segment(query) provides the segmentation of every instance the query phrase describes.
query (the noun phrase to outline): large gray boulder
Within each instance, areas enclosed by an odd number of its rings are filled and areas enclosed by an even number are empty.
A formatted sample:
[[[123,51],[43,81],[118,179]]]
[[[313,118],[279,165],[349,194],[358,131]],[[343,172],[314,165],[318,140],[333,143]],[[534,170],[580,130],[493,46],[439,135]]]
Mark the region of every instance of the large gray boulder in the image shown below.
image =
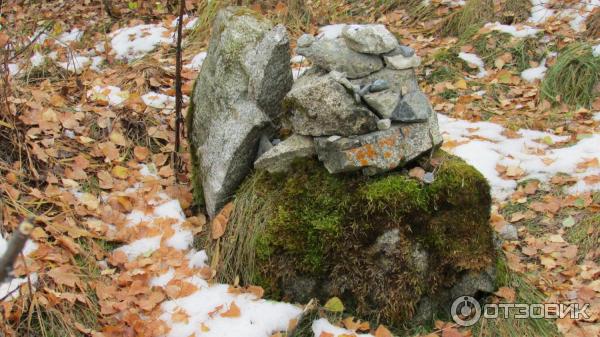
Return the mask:
[[[214,22],[207,56],[197,80],[192,99],[193,109],[190,119],[190,141],[196,162],[194,163],[198,181],[196,187],[201,184],[208,214],[212,218],[230,198],[250,170],[255,159],[260,137],[272,128],[272,120],[279,114],[282,99],[289,90],[293,83],[290,61],[288,36],[283,26],[274,27],[269,21],[246,9],[235,7],[230,7],[219,11]]]
[[[292,89],[287,95],[284,101],[284,106],[289,113],[287,117],[294,132],[301,135],[318,136],[326,136],[335,135],[346,136],[365,133],[377,130],[377,124],[378,118],[364,105],[356,101],[353,95],[349,93],[349,89],[345,87],[330,74],[316,71],[300,77],[295,83]]]

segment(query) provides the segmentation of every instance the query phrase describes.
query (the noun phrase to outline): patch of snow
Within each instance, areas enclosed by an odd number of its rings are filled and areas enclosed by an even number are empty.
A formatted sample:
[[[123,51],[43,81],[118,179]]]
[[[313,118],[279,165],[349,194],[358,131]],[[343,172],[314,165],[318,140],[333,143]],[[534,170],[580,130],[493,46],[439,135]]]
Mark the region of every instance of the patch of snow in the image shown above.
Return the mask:
[[[65,44],[76,41],[80,41],[84,33],[84,32],[77,28],[75,28],[71,30],[72,31],[62,33],[62,34],[57,37],[57,40]]]
[[[600,57],[600,44],[597,45],[592,47],[592,52],[593,56],[598,57]]]
[[[479,69],[479,73],[475,75],[475,77],[480,78],[484,77],[487,75],[487,71],[485,69],[485,65],[483,61],[480,57],[475,54],[471,53],[460,52],[458,56],[458,57],[466,62],[475,66]]]
[[[545,75],[547,70],[546,64],[546,60],[545,58],[539,63],[541,64],[537,67],[529,68],[523,71],[522,70],[521,76],[523,79],[529,82],[533,82],[536,80],[541,80],[543,79]]]
[[[112,48],[118,59],[129,60],[139,58],[152,51],[158,45],[172,43],[172,34],[164,26],[157,24],[144,24],[120,29],[110,34]]]
[[[312,328],[313,333],[315,337],[323,336],[342,337],[348,336],[365,337],[374,337],[370,334],[357,334],[353,331],[332,325],[328,320],[324,318],[320,318],[320,319],[313,321]]]
[[[207,55],[207,52],[203,51],[195,55],[192,59],[189,64],[184,65],[184,67],[189,69],[200,70],[201,67]]]
[[[150,285],[152,286],[161,287],[165,288],[168,283],[168,282],[172,280],[175,275],[175,271],[173,268],[169,268],[169,270],[163,274],[155,277],[150,280]]]
[[[295,64],[299,64],[303,63],[306,58],[304,56],[300,55],[295,55],[290,59],[290,63]]]
[[[100,72],[101,70],[101,68],[100,68],[105,59],[101,56],[93,56],[92,59],[90,68],[95,71]]]
[[[223,284],[207,285],[204,280],[196,278],[188,280],[199,285],[199,290],[189,296],[164,302],[160,305],[163,313],[160,317],[170,328],[167,337],[177,337],[194,335],[208,337],[266,337],[278,332],[287,330],[290,320],[297,318],[301,312],[300,308],[291,304],[258,299],[252,294],[247,293],[239,294],[229,293],[229,285]],[[234,305],[239,308],[239,317],[223,317],[222,314],[228,311]],[[189,316],[186,322],[177,322],[173,319],[173,315],[181,311],[185,312]]]
[[[600,168],[588,168],[584,170],[578,168],[578,164],[590,160],[596,159],[600,160],[600,134],[595,134],[571,146],[555,149],[550,149],[547,143],[566,142],[569,137],[557,136],[549,133],[532,130],[521,129],[516,133],[520,136],[516,138],[509,138],[502,133],[506,130],[498,124],[486,122],[472,122],[450,118],[443,115],[438,115],[440,127],[445,140],[452,140],[459,144],[447,150],[463,159],[476,168],[487,178],[492,187],[492,195],[499,200],[505,199],[514,191],[519,180],[534,178],[545,182],[560,172],[579,178],[578,183],[568,188],[567,193],[578,193],[586,191],[600,190],[600,184],[590,185],[584,181],[584,177],[600,174]],[[517,167],[523,170],[523,175],[518,179],[506,179],[501,176],[496,169],[497,165],[508,167]]]
[[[32,57],[31,56],[30,60],[32,67],[38,67],[42,65],[44,63],[45,59],[45,58],[40,52],[36,51]]]
[[[532,37],[536,35],[541,30],[536,28],[525,25],[520,25],[516,26],[512,25],[505,25],[498,22],[493,23],[489,23],[484,26],[494,31],[498,31],[509,34],[515,37],[519,38]]]
[[[19,73],[20,69],[20,68],[17,64],[13,63],[9,63],[8,65],[8,69],[9,75],[13,76]]]
[[[442,0],[441,3],[449,6],[450,7],[460,7],[465,5],[465,0]]]
[[[189,30],[194,28],[198,20],[198,18],[197,17],[190,20],[185,24],[184,29]]]
[[[342,33],[342,29],[347,25],[345,24],[331,24],[333,25],[328,25],[320,27],[318,31],[317,38],[334,39],[340,37]]]
[[[71,72],[78,74],[82,73],[83,69],[89,65],[90,65],[91,61],[89,57],[78,55],[68,56],[67,62],[58,62],[57,64],[64,69]]]
[[[298,67],[300,68],[292,69],[292,71],[293,79],[295,80],[299,77],[306,71],[311,68],[309,67]]]
[[[143,101],[147,106],[159,109],[169,108],[173,108],[175,103],[175,99],[173,96],[169,96],[161,93],[149,92],[141,97]]]
[[[600,121],[600,112],[598,112],[594,114],[592,118],[594,119],[592,120],[599,121]]]
[[[123,91],[118,87],[108,85],[110,86],[95,86],[90,90],[88,90],[87,95],[88,98],[95,101],[99,100],[107,102],[109,106],[115,106],[119,105],[125,101],[129,98],[129,94],[127,91]]]
[[[151,237],[143,238],[134,241],[128,244],[121,246],[114,251],[121,251],[127,255],[129,261],[133,261],[138,257],[142,255],[149,255],[160,248],[160,244],[162,235],[159,235]]]
[[[197,252],[191,251],[188,254],[189,263],[188,266],[190,268],[201,268],[207,266],[208,257],[205,251],[206,250],[202,250]]]
[[[550,0],[531,0],[532,5],[530,18],[528,20],[535,24],[540,24],[544,22],[549,18],[555,14],[555,11],[549,7],[550,3]]]

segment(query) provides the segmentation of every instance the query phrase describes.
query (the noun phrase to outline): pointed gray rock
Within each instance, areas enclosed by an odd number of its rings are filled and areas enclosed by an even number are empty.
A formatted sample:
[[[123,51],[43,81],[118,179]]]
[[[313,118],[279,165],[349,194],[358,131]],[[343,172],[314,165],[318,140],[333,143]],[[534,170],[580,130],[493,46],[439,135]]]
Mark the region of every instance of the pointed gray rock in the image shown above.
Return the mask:
[[[421,60],[419,56],[415,55],[408,57],[401,54],[390,56],[384,56],[385,63],[389,67],[398,70],[402,70],[406,69],[417,68],[421,64]]]
[[[218,12],[214,22],[207,55],[197,80],[192,99],[194,109],[191,115],[190,141],[195,153],[198,174],[203,191],[208,215],[212,218],[233,195],[238,186],[250,170],[257,154],[259,139],[272,125],[271,121],[280,111],[282,100],[293,84],[289,52],[289,41],[284,26],[274,27],[269,21],[245,9],[237,7],[230,7]]]
[[[398,93],[391,90],[383,90],[385,91],[373,92],[369,93],[363,96],[363,99],[366,103],[380,118],[389,119],[398,105],[400,101],[400,96]]]
[[[302,135],[319,136],[328,136],[335,135],[346,136],[365,133],[377,130],[377,117],[364,105],[355,101],[354,97],[348,90],[328,73],[319,73],[315,72],[301,77],[295,82],[291,90],[285,98],[284,105],[287,111],[285,118],[289,123],[294,133]]]
[[[312,137],[297,135],[292,135],[283,141],[266,152],[255,161],[254,166],[257,169],[264,169],[271,173],[276,173],[285,172],[289,170],[292,163],[299,158],[305,158],[314,156],[316,154]]]
[[[392,121],[407,122],[422,122],[426,121],[433,111],[426,95],[420,91],[415,91],[403,96],[399,104],[393,112],[391,118]]]

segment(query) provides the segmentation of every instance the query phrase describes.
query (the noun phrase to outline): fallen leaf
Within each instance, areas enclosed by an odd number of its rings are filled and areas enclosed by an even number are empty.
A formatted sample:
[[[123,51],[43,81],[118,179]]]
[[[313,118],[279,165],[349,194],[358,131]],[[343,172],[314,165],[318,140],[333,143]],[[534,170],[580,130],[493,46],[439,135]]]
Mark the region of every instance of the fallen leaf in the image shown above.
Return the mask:
[[[228,310],[220,314],[221,317],[233,318],[238,317],[241,315],[240,308],[232,301],[230,305]]]

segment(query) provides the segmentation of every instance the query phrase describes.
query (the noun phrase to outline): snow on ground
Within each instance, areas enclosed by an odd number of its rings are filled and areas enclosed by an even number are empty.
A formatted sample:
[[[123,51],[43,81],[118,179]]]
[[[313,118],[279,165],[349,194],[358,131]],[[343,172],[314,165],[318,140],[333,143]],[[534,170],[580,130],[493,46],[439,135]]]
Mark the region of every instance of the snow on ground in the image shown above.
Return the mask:
[[[470,64],[475,66],[479,69],[479,73],[475,75],[475,77],[480,78],[484,77],[487,75],[487,71],[485,69],[485,65],[483,61],[480,57],[475,54],[471,53],[460,52],[458,56],[461,59]]]
[[[19,73],[20,69],[20,68],[17,64],[13,63],[9,63],[8,65],[8,69],[9,75],[14,76]]]
[[[306,59],[304,56],[300,55],[293,55],[295,56],[291,57],[290,62],[293,64],[299,64],[303,63]]]
[[[41,65],[45,62],[45,56],[43,56],[40,52],[36,51],[32,57],[31,56],[30,60],[32,67],[37,67]]]
[[[0,284],[0,299],[6,298],[15,298],[19,296],[19,292],[17,289],[23,284],[28,282],[28,277],[22,277],[20,278],[13,278],[7,281]],[[22,252],[24,256],[28,256],[37,249],[37,245],[34,241],[28,240],[25,245]],[[7,248],[8,242],[1,234],[0,236],[0,256],[3,256]],[[34,286],[37,282],[37,273],[29,273],[29,279]]]
[[[89,57],[78,55],[67,55],[67,62],[56,62],[60,67],[66,70],[77,74],[81,74],[84,69],[89,65],[90,65],[91,61]]]
[[[312,325],[312,330],[315,337],[325,336],[334,337],[344,337],[348,336],[363,337],[374,337],[370,334],[357,334],[353,331],[332,325],[326,318],[320,318],[322,319],[315,320]]]
[[[76,41],[80,41],[84,33],[84,32],[77,28],[75,28],[70,31],[62,33],[62,34],[57,37],[57,40],[65,44]]]
[[[87,98],[95,101],[99,101],[106,102],[110,106],[115,106],[120,104],[127,100],[129,96],[129,92],[123,91],[118,87],[108,85],[110,86],[95,86],[87,92]]]
[[[174,108],[175,102],[175,97],[159,93],[154,92],[150,92],[145,94],[141,97],[143,101],[147,106],[159,109]]]
[[[595,134],[581,140],[577,144],[552,150],[548,144],[567,141],[568,137],[557,136],[544,132],[522,129],[516,132],[516,137],[507,137],[506,129],[498,124],[487,122],[472,122],[450,118],[443,115],[438,115],[440,128],[445,140],[445,148],[452,153],[462,158],[479,170],[490,182],[493,196],[500,200],[505,199],[515,190],[518,181],[531,178],[538,179],[543,182],[547,181],[558,173],[564,173],[578,178],[578,182],[568,188],[567,192],[575,194],[593,190],[600,190],[600,183],[588,184],[585,180],[587,176],[593,182],[592,177],[600,175],[600,168],[584,163],[596,160],[600,161],[600,134]],[[514,179],[504,177],[497,171],[498,166],[507,167]]]
[[[490,29],[506,33],[518,38],[532,37],[536,35],[541,30],[536,28],[525,25],[505,25],[498,22],[493,23],[489,23],[484,26]]]
[[[550,0],[531,0],[532,5],[531,12],[531,16],[529,19],[529,21],[535,24],[540,24],[544,22],[549,18],[554,15],[555,11],[550,8],[551,2]]]
[[[311,67],[298,67],[300,68],[296,68],[292,69],[292,71],[293,79],[295,80],[300,76]]]
[[[190,225],[185,225],[186,218],[179,201],[155,189],[157,176],[151,167],[143,165],[138,169],[141,176],[135,186],[125,191],[125,195],[144,199],[127,216],[127,221],[122,229],[135,233],[128,243],[116,249],[115,252],[124,252],[129,261],[151,256],[154,251],[160,249],[162,256],[168,256],[170,251],[184,252],[183,261],[170,266],[162,272],[155,270],[149,282],[150,286],[163,287],[167,293],[174,282],[185,282],[191,291],[180,297],[171,298],[159,304],[157,317],[170,328],[165,337],[199,336],[230,337],[268,337],[278,332],[287,330],[292,320],[297,319],[301,312],[301,308],[291,304],[261,299],[261,291],[252,291],[223,284],[208,282],[200,275],[206,275],[208,257],[204,251],[197,251],[191,248],[193,237]],[[124,192],[114,192],[107,198],[123,197]]]
[[[201,67],[207,55],[207,54],[206,50],[195,55],[192,59],[189,64],[184,65],[185,68],[196,70],[200,70]]]
[[[600,121],[600,112],[598,112],[593,115],[593,120],[598,121]]]
[[[521,76],[523,79],[529,82],[533,82],[536,80],[542,80],[544,77],[548,68],[546,66],[546,58],[544,58],[540,63],[540,65],[536,67],[529,68],[523,71],[522,70]]]
[[[592,47],[592,52],[595,57],[600,57],[600,44],[597,45]]]
[[[167,44],[172,42],[172,34],[168,29],[159,24],[144,24],[120,29],[110,34],[112,48],[118,59],[126,60],[130,60],[142,57],[149,52],[155,49],[158,44]]]

